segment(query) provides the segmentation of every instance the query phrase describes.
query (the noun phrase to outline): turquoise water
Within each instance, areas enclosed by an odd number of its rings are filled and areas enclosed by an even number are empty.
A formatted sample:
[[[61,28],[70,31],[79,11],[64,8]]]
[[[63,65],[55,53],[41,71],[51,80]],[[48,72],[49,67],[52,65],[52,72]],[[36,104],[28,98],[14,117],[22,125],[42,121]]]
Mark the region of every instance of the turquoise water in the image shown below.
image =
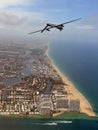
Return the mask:
[[[87,120],[79,119],[81,120],[74,119],[70,120],[72,119],[61,119],[45,118],[47,119],[39,118],[40,119],[36,118],[19,118],[0,117],[0,130],[79,130],[77,129],[82,130],[98,130],[98,121],[96,120]]]
[[[53,58],[55,63],[58,67],[73,83],[78,89],[88,100],[93,107],[93,108],[97,115],[98,113],[98,44],[94,43],[67,43],[64,42],[60,43],[56,43],[50,44],[49,55]]]

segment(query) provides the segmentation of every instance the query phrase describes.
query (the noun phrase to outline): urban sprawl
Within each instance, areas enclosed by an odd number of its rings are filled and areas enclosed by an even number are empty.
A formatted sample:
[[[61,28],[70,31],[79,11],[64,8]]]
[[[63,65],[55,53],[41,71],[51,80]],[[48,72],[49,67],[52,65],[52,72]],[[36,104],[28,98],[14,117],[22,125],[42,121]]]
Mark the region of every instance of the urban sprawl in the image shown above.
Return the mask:
[[[0,115],[36,115],[49,116],[53,116],[58,115],[65,112],[67,113],[72,112],[80,112],[80,102],[78,99],[70,98],[70,94],[72,98],[72,93],[67,89],[68,84],[65,84],[52,65],[50,60],[48,56],[47,57],[46,52],[48,48],[46,45],[41,45],[32,47],[28,47],[17,45],[6,45],[0,44]],[[31,72],[29,74],[24,73],[26,69]],[[30,62],[31,66],[30,68],[29,64]]]

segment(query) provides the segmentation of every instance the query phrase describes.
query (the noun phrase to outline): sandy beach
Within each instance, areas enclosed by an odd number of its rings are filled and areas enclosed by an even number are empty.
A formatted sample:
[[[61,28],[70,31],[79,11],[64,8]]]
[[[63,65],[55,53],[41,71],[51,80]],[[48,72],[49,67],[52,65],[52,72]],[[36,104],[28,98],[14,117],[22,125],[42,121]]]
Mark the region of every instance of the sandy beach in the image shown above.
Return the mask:
[[[69,81],[67,77],[65,77],[65,75],[58,69],[54,63],[53,58],[52,60],[48,53],[48,49],[46,52],[46,54],[50,60],[51,62],[51,64],[53,67],[61,77],[64,83],[69,85],[65,86],[64,85],[65,90],[67,90],[70,94],[68,96],[69,99],[79,99],[80,101],[80,113],[84,113],[88,115],[89,116],[96,116],[96,114],[94,113],[92,108],[90,104],[87,100],[76,88],[72,83],[73,82]]]

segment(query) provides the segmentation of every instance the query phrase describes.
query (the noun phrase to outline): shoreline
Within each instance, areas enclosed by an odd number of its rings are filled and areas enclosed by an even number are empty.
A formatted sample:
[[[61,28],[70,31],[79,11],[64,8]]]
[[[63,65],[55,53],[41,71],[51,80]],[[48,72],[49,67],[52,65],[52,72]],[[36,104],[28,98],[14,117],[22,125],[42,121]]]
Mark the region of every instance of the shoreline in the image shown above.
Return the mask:
[[[68,86],[64,86],[65,90],[70,91],[71,95],[70,94],[69,99],[73,99],[73,98],[81,100],[80,101],[80,113],[83,113],[91,117],[91,116],[96,117],[96,115],[93,111],[93,109],[89,102],[88,101],[76,88],[72,83],[72,82],[68,80],[68,79],[59,69],[59,67],[58,69],[54,62],[54,60],[50,57],[49,52],[49,47],[46,51],[46,54],[49,59],[51,62],[52,67],[54,68],[61,77],[64,83],[67,84],[68,84]],[[56,114],[59,115],[60,115],[60,113]]]

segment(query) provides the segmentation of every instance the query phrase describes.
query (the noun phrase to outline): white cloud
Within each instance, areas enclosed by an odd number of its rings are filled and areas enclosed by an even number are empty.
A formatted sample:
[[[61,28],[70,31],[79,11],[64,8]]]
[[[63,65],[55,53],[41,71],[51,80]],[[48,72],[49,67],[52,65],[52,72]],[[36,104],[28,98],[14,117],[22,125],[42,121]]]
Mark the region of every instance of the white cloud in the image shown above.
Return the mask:
[[[4,29],[4,26],[2,25],[0,25],[0,29]]]
[[[4,24],[5,25],[15,25],[24,24],[22,23],[26,20],[25,17],[20,18],[16,15],[7,13],[6,12],[2,12],[1,14],[0,12],[0,23]]]
[[[31,5],[32,4],[33,5],[35,1],[36,0],[0,0],[0,7],[4,7],[11,6],[16,5],[14,6],[19,5]]]
[[[2,8],[2,12],[0,12],[0,25],[8,26],[9,24],[9,28],[12,24],[13,25],[17,26],[18,29],[18,25],[21,25],[21,29],[25,30],[26,29],[31,29],[29,28],[33,27],[33,29],[41,25],[44,25],[45,17],[44,13],[38,12],[29,11],[28,8],[24,7],[26,6],[30,6],[31,9],[31,6],[36,4],[38,0],[0,0],[0,11]],[[22,8],[21,6],[25,6]],[[22,27],[25,26],[25,28]],[[21,5],[20,7],[19,5],[20,5]],[[15,5],[15,9],[14,7]],[[19,7],[21,8],[18,8]]]
[[[44,28],[44,26],[46,22],[43,21],[45,21],[44,17],[42,13],[38,13],[34,12],[36,13],[32,12],[34,13],[31,12],[21,11],[21,14],[20,12],[16,10],[17,11],[13,10],[8,11],[2,12],[0,14],[0,30],[1,28],[3,32],[3,29],[6,33],[6,31],[10,33],[17,32],[21,35],[22,34],[27,34],[29,32],[34,31],[38,29],[41,29],[43,26]]]

